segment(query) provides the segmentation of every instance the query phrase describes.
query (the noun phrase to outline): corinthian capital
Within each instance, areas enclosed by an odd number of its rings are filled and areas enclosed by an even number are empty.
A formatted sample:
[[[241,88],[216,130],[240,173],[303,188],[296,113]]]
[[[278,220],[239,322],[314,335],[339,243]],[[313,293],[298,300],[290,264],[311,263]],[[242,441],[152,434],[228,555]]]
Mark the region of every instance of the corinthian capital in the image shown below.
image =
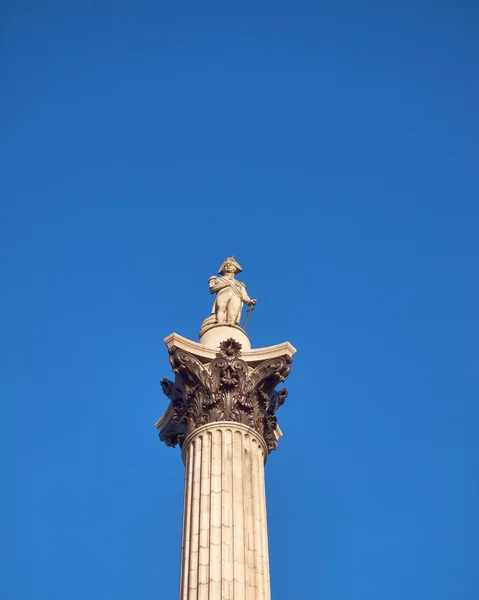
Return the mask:
[[[285,381],[291,370],[293,348],[288,344],[242,353],[241,344],[231,338],[221,342],[219,352],[207,357],[201,345],[176,335],[176,343],[169,344],[169,359],[175,377],[174,381],[162,380],[162,389],[170,400],[170,405],[165,414],[157,423],[161,440],[170,446],[182,445],[187,436],[196,429],[209,423],[228,421],[238,422],[251,427],[263,437],[269,452],[277,447],[277,440],[280,435],[275,411],[286,401],[287,389],[275,390],[276,386]]]

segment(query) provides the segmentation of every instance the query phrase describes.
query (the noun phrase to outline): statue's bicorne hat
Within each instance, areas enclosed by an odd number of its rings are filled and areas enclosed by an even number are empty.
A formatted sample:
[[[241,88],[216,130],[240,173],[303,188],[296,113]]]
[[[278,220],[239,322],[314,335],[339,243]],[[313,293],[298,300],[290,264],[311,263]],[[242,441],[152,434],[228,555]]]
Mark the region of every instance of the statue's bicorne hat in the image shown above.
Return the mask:
[[[226,259],[222,264],[218,272],[218,274],[224,274],[224,270],[227,263],[232,263],[236,270],[236,273],[242,272],[242,268],[241,267],[235,259],[234,256],[231,256]]]

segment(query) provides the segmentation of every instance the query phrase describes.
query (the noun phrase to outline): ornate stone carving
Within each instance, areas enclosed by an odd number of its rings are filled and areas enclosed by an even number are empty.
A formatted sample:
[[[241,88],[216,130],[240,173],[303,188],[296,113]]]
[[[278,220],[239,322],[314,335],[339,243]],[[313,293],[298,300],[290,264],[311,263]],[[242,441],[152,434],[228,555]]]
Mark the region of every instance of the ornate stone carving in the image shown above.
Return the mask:
[[[242,344],[237,341],[233,338],[228,338],[228,339],[220,342],[219,344],[220,350],[219,354],[228,357],[233,357],[238,358],[241,354]]]
[[[269,452],[277,447],[277,437],[275,433],[277,427],[276,410],[286,401],[287,389],[275,390],[276,385],[284,381],[290,372],[292,360],[290,356],[286,355],[266,360],[253,369],[241,358],[241,344],[231,338],[220,344],[220,352],[208,365],[204,365],[192,354],[175,346],[169,348],[169,358],[175,377],[175,382],[163,379],[161,383],[164,392],[171,401],[171,414],[169,420],[160,428],[160,439],[170,446],[182,445],[184,440],[191,432],[205,424],[220,421],[235,421],[254,428],[264,438]]]

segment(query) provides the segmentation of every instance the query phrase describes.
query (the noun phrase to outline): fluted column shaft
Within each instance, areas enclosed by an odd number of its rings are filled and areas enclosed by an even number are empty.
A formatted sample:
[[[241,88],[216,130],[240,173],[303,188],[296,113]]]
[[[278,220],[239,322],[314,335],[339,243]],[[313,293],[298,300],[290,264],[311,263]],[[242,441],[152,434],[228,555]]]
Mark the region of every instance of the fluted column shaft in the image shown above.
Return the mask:
[[[187,438],[183,446],[183,459],[186,467],[180,584],[180,600],[270,600],[270,591],[264,470],[267,449],[264,440],[253,428],[234,422],[217,422],[200,427]]]

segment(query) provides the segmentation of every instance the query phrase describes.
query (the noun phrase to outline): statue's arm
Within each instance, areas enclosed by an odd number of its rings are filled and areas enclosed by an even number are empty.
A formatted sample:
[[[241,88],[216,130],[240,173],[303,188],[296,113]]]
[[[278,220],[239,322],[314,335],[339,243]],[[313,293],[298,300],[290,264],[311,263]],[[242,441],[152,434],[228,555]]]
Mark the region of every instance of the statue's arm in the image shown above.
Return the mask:
[[[217,292],[225,287],[229,284],[221,279],[223,278],[219,278],[215,276],[210,277],[210,278],[208,283],[211,295],[212,294],[217,293]]]
[[[256,299],[252,299],[248,296],[245,285],[243,283],[241,286],[241,300],[249,306],[256,305],[257,301]]]

